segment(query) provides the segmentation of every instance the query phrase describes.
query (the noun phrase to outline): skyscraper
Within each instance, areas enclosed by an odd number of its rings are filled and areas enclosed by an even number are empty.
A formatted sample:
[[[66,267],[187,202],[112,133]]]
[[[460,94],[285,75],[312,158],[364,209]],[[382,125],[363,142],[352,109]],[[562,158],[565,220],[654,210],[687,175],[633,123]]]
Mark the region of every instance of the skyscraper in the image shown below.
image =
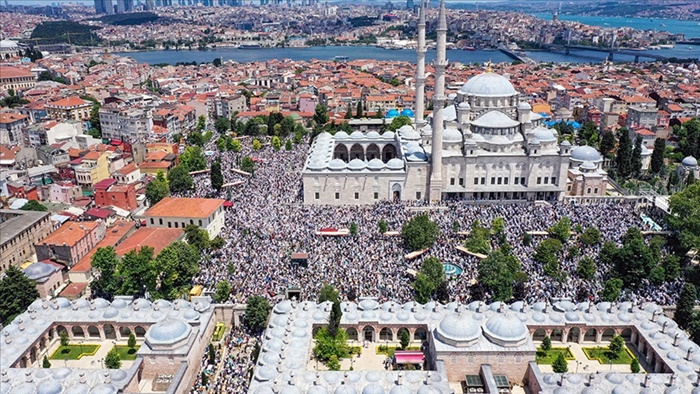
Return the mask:
[[[106,13],[103,0],[94,0],[94,5],[96,14],[102,14]]]

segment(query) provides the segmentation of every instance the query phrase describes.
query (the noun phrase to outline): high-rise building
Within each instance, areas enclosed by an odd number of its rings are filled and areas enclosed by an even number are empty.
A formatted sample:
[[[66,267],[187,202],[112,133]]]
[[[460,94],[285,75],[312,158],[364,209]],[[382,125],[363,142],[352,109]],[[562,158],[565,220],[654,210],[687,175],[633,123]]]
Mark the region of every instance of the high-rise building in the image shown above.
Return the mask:
[[[413,10],[415,5],[413,0],[407,0],[406,4],[406,8],[409,10]]]
[[[94,5],[96,14],[102,14],[106,13],[106,9],[105,11],[103,0],[94,0]]]

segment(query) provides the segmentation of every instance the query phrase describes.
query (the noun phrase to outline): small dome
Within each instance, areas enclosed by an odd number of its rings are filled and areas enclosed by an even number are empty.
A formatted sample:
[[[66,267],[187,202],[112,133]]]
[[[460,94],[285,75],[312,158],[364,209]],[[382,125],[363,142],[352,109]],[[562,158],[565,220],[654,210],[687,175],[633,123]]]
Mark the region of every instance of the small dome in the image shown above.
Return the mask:
[[[103,312],[103,318],[106,319],[112,319],[116,317],[118,315],[119,311],[115,308],[110,306]]]
[[[59,381],[51,379],[42,381],[38,388],[37,394],[59,394],[63,391],[63,387]]]
[[[499,74],[488,72],[476,76],[472,78],[466,83],[462,87],[459,91],[460,94],[467,95],[473,95],[479,97],[506,97],[518,94],[518,93],[508,79]]]
[[[571,146],[571,143],[567,140],[566,139],[562,141],[560,145],[563,146]]]
[[[541,142],[553,142],[557,140],[557,139],[550,130],[544,127],[541,126],[536,128],[533,132],[534,137],[538,139]]]
[[[579,169],[584,170],[593,170],[597,169],[597,165],[590,161],[584,161],[579,167]]]
[[[37,388],[34,383],[33,383],[25,382],[27,383],[22,383],[15,386],[10,390],[6,391],[9,393],[14,394],[32,394],[37,393]]]
[[[688,156],[683,159],[681,164],[686,167],[697,167],[698,165],[697,159],[691,156]]]
[[[406,108],[407,109],[402,110],[400,114],[402,116],[410,117],[414,117],[414,111],[410,109]]]
[[[326,164],[321,160],[313,159],[315,160],[311,160],[307,166],[308,169],[319,170],[325,169],[326,168]]]
[[[403,125],[398,131],[402,139],[410,141],[413,140],[419,140],[421,135],[417,132],[415,130],[412,126],[408,125]]]
[[[518,108],[520,110],[530,110],[532,109],[531,105],[527,102],[525,101],[521,101],[520,103],[519,101]]]
[[[349,135],[344,131],[339,131],[333,136],[337,139],[348,139],[349,137]]]
[[[287,386],[278,392],[281,394],[302,394],[302,390],[295,386]]]
[[[379,304],[376,300],[372,299],[363,299],[359,304],[359,309],[367,311],[370,310],[375,310],[379,308]]]
[[[128,305],[127,304],[126,301],[122,299],[116,299],[111,303],[112,307],[119,309],[124,308]]]
[[[387,131],[382,134],[382,138],[392,140],[395,138],[395,133],[392,131]]]
[[[334,159],[329,162],[328,167],[329,169],[339,171],[337,170],[342,170],[346,168],[346,163],[340,159]]]
[[[404,145],[405,148],[408,153],[422,152],[422,149],[419,143],[415,141],[410,141]]]
[[[183,321],[169,318],[162,320],[150,327],[146,334],[146,339],[149,343],[158,345],[165,344],[172,344],[182,340],[188,337],[191,331],[191,326]]]
[[[90,391],[90,394],[111,394],[116,393],[118,392],[117,388],[110,384],[103,383],[96,386]]]
[[[355,131],[351,133],[349,137],[351,139],[361,139],[365,138],[365,135],[361,132],[359,131]]]
[[[411,152],[406,158],[407,161],[416,162],[427,161],[427,156],[422,152]]]
[[[594,163],[602,162],[602,158],[600,154],[595,148],[588,146],[579,146],[572,149],[571,154],[571,159],[575,161],[585,162],[586,161],[590,161]]]
[[[478,127],[491,128],[512,128],[516,127],[520,125],[520,123],[501,111],[496,110],[492,110],[482,115],[478,118],[472,122],[472,126]]]
[[[465,314],[450,313],[441,320],[438,326],[437,331],[439,337],[449,344],[456,346],[468,346],[468,342],[476,341],[480,337],[481,331],[475,320],[469,316]]]
[[[24,270],[25,275],[32,280],[37,280],[48,276],[59,269],[59,268],[53,265],[46,263],[41,262],[37,262],[32,264]]]
[[[493,342],[499,345],[507,347],[510,346],[517,346],[523,343],[528,337],[528,328],[513,314],[507,314],[497,313],[487,320],[483,327],[484,334]]]
[[[374,131],[368,131],[370,132],[366,133],[366,138],[374,139],[379,138],[380,138],[380,134],[378,132]]]
[[[411,390],[406,386],[402,386],[394,386],[391,390],[389,394],[412,394]]]
[[[394,118],[400,116],[400,114],[398,110],[396,109],[392,109],[388,111],[386,115],[386,118]]]
[[[364,170],[367,166],[366,162],[363,161],[358,159],[354,159],[349,162],[347,168],[354,171]]]
[[[334,394],[357,394],[357,391],[352,386],[344,385],[340,385],[335,389]]]
[[[371,160],[370,160],[367,166],[370,170],[379,170],[383,169],[385,165],[380,159],[375,158]]]
[[[418,389],[417,394],[442,394],[441,390],[435,387],[427,385],[423,385]]]
[[[385,394],[385,391],[383,387],[376,383],[371,383],[364,387],[363,391],[362,389],[362,394]]]
[[[471,109],[471,107],[468,102],[464,101],[460,103],[459,102],[458,108],[463,110],[467,110]]]
[[[73,303],[74,307],[77,309],[88,309],[90,306],[90,302],[88,301],[84,298],[79,298],[73,301]]]
[[[89,393],[90,389],[90,387],[86,384],[81,383],[79,384],[74,384],[66,389],[63,394],[85,394]]]
[[[388,161],[387,166],[389,169],[396,170],[402,170],[404,167],[404,162],[400,159],[396,158],[392,158],[392,159]]]
[[[462,140],[462,133],[457,129],[453,127],[447,127],[443,132],[443,142],[461,142]]]

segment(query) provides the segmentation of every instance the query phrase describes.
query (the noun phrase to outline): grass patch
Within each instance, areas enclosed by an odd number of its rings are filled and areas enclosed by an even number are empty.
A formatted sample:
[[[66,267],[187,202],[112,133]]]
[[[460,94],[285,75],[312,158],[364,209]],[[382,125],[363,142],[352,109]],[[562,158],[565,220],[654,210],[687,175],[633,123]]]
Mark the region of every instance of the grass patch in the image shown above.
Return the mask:
[[[348,356],[345,358],[350,358],[356,355],[361,355],[362,351],[362,347],[360,346],[352,346],[348,347]]]
[[[50,359],[55,360],[77,360],[85,356],[90,356],[94,355],[97,351],[101,345],[82,344],[84,345],[75,345],[61,346],[51,355]]]
[[[127,346],[123,345],[116,345],[114,347],[119,355],[121,360],[135,360],[136,358],[136,354],[140,347],[140,346],[136,345],[133,349]]]
[[[588,358],[592,360],[597,360],[601,364],[611,364],[609,348],[605,347],[595,347],[593,348],[584,348],[582,349]],[[626,346],[623,351],[618,354],[618,357],[612,360],[612,364],[624,364],[629,365],[632,361],[635,358]]]
[[[552,348],[548,351],[543,351],[538,349],[536,355],[536,360],[537,364],[550,365],[554,363],[557,358],[559,354],[563,354],[566,360],[575,360],[575,358],[571,352],[569,348]]]
[[[403,349],[399,346],[391,346],[381,345],[376,348],[376,354],[382,354],[386,355],[390,357],[394,356],[396,350],[417,350],[421,350],[421,347],[415,346],[409,346],[404,349]]]

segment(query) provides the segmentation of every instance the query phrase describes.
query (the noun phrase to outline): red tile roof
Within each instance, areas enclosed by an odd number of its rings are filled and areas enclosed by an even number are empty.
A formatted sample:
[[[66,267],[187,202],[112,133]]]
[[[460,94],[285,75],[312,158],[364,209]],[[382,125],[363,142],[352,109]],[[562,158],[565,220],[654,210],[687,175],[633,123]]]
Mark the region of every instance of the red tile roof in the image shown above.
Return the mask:
[[[223,205],[225,200],[221,199],[193,198],[184,198],[166,197],[145,212],[144,216],[167,217],[190,218],[207,218]]]
[[[172,243],[181,239],[184,234],[184,230],[180,229],[168,228],[141,227],[116,247],[116,254],[122,256],[132,250],[138,251],[143,247],[152,247],[154,250],[154,256],[159,254],[163,249]]]

